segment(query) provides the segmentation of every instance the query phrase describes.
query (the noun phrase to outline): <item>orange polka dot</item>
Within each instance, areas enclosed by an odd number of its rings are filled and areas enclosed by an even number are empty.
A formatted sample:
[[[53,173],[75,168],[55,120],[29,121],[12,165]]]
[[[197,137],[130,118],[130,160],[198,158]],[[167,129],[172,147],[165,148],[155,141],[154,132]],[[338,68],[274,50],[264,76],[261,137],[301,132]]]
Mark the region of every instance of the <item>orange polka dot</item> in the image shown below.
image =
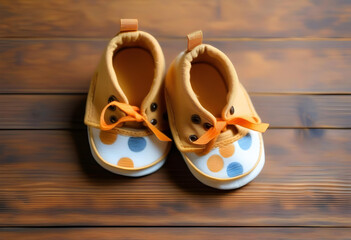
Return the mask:
[[[117,164],[118,166],[130,168],[134,168],[134,164],[132,160],[130,158],[124,157],[120,159],[119,160]]]
[[[223,147],[221,147],[220,146],[219,151],[221,155],[222,156],[226,158],[230,157],[234,154],[235,150],[234,144],[230,144]]]
[[[100,135],[99,136],[102,143],[109,145],[113,144],[116,141],[117,137],[117,133],[110,131],[100,131]]]
[[[218,172],[223,168],[224,164],[223,159],[218,155],[213,155],[208,159],[207,163],[208,169],[213,172]]]

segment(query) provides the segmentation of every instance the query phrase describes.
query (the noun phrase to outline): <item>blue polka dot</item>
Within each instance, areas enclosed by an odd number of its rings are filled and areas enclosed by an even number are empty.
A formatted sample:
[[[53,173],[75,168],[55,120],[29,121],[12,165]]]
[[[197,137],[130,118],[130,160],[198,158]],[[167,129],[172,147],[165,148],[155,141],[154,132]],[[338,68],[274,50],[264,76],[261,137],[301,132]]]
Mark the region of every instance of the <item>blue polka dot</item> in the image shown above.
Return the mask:
[[[241,164],[237,162],[233,162],[229,164],[227,168],[227,175],[230,177],[234,177],[242,174],[243,172],[243,168]]]
[[[140,137],[130,137],[128,141],[128,145],[130,150],[134,152],[139,152],[145,149],[146,145],[146,140],[144,138]]]
[[[247,150],[251,147],[252,143],[252,138],[250,133],[247,134],[247,135],[242,138],[238,141],[239,145],[243,150]]]

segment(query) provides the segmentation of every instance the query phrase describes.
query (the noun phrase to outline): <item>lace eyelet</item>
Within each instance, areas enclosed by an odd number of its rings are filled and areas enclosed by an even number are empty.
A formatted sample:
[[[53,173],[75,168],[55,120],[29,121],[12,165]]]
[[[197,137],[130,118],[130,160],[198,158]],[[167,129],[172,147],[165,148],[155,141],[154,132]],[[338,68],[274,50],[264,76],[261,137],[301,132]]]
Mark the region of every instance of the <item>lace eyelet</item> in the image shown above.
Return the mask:
[[[207,130],[208,130],[213,127],[213,125],[209,123],[207,123],[207,122],[203,124],[203,127]]]
[[[111,123],[116,123],[117,121],[117,120],[116,116],[110,116],[110,118],[109,118]]]
[[[108,107],[109,110],[114,111],[116,110],[116,106],[112,105]]]
[[[150,109],[152,112],[156,111],[158,106],[157,103],[153,103],[150,105]]]
[[[108,103],[110,103],[114,101],[117,101],[117,98],[113,95],[111,95],[108,99]]]
[[[231,106],[230,110],[230,114],[233,115],[235,111],[234,106]]]
[[[194,113],[191,117],[191,121],[196,124],[200,124],[201,123],[201,119],[199,115],[195,114]]]
[[[189,139],[191,142],[196,142],[194,141],[198,140],[198,137],[195,135],[191,135],[190,134]]]

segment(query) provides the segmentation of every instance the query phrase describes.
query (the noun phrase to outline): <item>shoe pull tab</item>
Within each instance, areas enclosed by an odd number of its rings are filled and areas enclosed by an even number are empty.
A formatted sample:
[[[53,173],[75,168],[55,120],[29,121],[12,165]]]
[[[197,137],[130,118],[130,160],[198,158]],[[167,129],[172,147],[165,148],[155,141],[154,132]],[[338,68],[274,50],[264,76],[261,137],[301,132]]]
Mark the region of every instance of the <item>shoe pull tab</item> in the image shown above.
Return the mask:
[[[201,44],[202,44],[203,36],[203,34],[201,30],[197,31],[196,31],[187,35],[188,42],[187,46],[187,50],[190,51],[196,47],[197,46]]]
[[[138,19],[121,19],[120,22],[120,32],[124,32],[137,31],[138,29]]]

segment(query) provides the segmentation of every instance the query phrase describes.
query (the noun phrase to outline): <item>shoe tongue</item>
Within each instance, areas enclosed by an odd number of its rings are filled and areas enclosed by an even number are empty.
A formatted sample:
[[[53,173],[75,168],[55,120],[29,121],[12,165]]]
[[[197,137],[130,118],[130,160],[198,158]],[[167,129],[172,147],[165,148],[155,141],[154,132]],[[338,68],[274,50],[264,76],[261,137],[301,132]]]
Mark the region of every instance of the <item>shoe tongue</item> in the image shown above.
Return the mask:
[[[233,114],[233,103],[241,99],[237,99],[238,93],[240,90],[240,84],[235,70],[231,62],[225,54],[218,50],[218,49],[206,44],[202,44],[193,48],[185,57],[184,71],[185,77],[188,81],[186,83],[188,91],[189,90],[193,100],[197,109],[211,119],[212,119],[213,123],[218,119],[226,120],[231,118]],[[218,70],[224,79],[227,90],[226,97],[226,103],[221,106],[222,110],[219,116],[213,115],[210,110],[202,106],[198,98],[194,92],[191,85],[190,80],[190,70],[192,66],[192,62],[198,58],[201,58],[201,54],[205,54],[209,57],[204,58],[199,62],[207,62]]]
[[[106,53],[102,62],[101,61],[102,71],[106,73],[106,77],[109,83],[109,86],[113,91],[118,101],[127,104],[131,104],[120,83],[117,76],[116,71],[118,71],[118,65],[114,68],[112,59],[116,51],[120,48],[131,47],[142,48],[146,49],[151,46],[140,46],[134,43],[141,37],[145,38],[146,33],[138,31],[136,32],[121,32],[117,37],[112,40],[107,48]],[[154,79],[149,91],[140,104],[136,105],[136,107],[140,108],[141,113],[145,114],[145,110],[156,94],[153,90],[160,80],[161,79],[157,79],[162,75],[161,71],[160,66],[156,65],[161,61],[154,61],[155,64],[154,69]],[[155,59],[155,53],[152,53],[153,49],[150,49],[150,51]],[[139,86],[132,86],[137,88],[141,86]],[[145,39],[146,42],[150,40]],[[145,45],[150,44],[149,42]]]

